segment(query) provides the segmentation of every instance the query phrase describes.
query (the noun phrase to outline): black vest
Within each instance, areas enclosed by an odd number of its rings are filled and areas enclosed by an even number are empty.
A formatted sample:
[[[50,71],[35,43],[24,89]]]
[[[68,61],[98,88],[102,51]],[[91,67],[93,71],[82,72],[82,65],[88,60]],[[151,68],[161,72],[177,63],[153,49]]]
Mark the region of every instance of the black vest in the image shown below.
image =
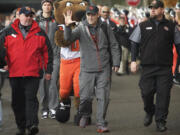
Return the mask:
[[[155,20],[150,19],[140,24],[141,34],[140,53],[141,57],[141,65],[148,65],[167,66],[171,66],[173,61],[173,54],[172,49],[174,41],[175,24],[165,19],[162,19],[157,26],[154,21]]]

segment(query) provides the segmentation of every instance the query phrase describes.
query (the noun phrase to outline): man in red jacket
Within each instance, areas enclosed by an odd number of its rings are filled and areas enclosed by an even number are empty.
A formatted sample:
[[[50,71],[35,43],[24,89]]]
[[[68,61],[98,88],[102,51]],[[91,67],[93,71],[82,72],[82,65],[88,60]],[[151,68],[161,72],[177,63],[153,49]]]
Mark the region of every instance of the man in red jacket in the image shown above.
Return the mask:
[[[48,38],[45,33],[32,18],[34,13],[32,11],[30,7],[22,7],[19,13],[20,15],[19,19],[17,19],[1,34],[0,39],[0,46],[6,50],[6,59],[7,65],[4,66],[4,69],[9,70],[10,83],[12,90],[12,108],[14,112],[15,116],[16,123],[18,128],[16,135],[25,135],[25,130],[28,129],[28,135],[35,135],[39,132],[38,125],[38,104],[37,93],[39,85],[39,80],[42,69],[44,67],[46,73],[45,76],[46,79],[49,80],[51,79],[51,75],[53,68],[52,69],[53,54],[49,39]]]

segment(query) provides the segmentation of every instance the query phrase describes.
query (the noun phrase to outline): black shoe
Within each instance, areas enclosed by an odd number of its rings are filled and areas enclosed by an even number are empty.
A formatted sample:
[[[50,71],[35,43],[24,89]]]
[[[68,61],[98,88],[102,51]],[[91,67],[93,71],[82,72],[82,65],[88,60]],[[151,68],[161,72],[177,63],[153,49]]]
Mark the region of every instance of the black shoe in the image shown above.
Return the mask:
[[[18,132],[17,130],[16,135],[25,135],[25,129],[18,129]]]
[[[144,119],[144,126],[146,126],[146,127],[150,125],[152,122],[153,115],[147,114],[146,115]]]
[[[156,124],[158,133],[159,132],[163,132],[167,130],[167,127],[165,125],[167,124],[164,122],[157,122]]]
[[[37,126],[33,126],[29,128],[28,129],[28,135],[36,135],[39,131],[38,127]]]
[[[77,126],[79,126],[79,123],[82,116],[81,114],[77,112],[77,113],[74,117],[74,124]]]
[[[87,124],[86,122],[87,125],[91,125],[92,122],[91,117],[88,117],[87,120]]]
[[[116,73],[117,76],[121,76],[125,75],[125,73],[121,73],[117,72]]]

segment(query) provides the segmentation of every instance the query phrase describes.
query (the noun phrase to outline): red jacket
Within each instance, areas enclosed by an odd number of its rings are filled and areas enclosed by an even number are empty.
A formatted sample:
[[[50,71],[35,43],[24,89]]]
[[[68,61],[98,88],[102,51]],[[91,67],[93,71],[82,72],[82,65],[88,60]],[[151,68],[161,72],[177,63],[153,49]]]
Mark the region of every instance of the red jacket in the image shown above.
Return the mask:
[[[24,40],[24,38],[19,28],[19,19],[17,19],[12,25],[3,32],[0,38],[0,45],[4,45],[6,49],[7,62],[9,69],[9,77],[24,77],[28,76],[39,77],[40,70],[42,69],[42,62],[43,64],[45,69],[47,73],[52,73],[53,53],[49,40],[44,31],[41,30],[41,29],[35,21],[33,21],[32,26],[28,33],[28,34]]]

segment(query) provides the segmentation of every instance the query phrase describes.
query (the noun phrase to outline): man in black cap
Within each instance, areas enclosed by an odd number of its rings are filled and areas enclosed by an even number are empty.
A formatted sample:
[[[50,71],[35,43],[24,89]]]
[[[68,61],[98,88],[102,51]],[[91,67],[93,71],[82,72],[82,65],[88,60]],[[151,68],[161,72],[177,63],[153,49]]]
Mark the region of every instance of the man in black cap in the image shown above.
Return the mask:
[[[142,97],[144,104],[144,108],[146,115],[144,121],[144,126],[149,126],[152,122],[153,115],[155,115],[155,119],[157,128],[157,131],[162,132],[166,131],[166,121],[168,113],[168,109],[170,101],[170,92],[172,85],[172,78],[173,80],[172,71],[173,54],[172,51],[173,43],[175,43],[179,55],[180,53],[180,40],[179,36],[180,36],[179,26],[175,26],[173,22],[167,20],[164,16],[164,3],[158,0],[154,0],[149,7],[153,16],[145,22],[139,24],[133,32],[130,37],[131,43],[131,50],[132,56],[131,69],[132,73],[137,71],[136,56],[137,56],[136,52],[139,47],[141,52],[140,57],[141,61],[142,71],[139,84],[141,91]],[[154,96],[156,92],[156,103],[154,103]]]
[[[107,32],[109,39],[109,44],[107,38],[101,26],[103,21],[100,21],[98,13],[98,8],[93,5],[87,7],[86,14],[86,20],[82,21],[74,30],[71,30],[69,26],[73,23],[75,23],[72,19],[72,11],[68,11],[65,15],[64,14],[66,27],[64,33],[65,40],[72,41],[79,40],[80,46],[81,57],[80,74],[79,78],[80,82],[80,99],[79,112],[82,116],[80,122],[80,127],[85,128],[87,123],[87,118],[91,116],[92,110],[92,103],[93,97],[95,94],[97,101],[97,132],[101,132],[100,133],[109,131],[106,120],[105,121],[107,109],[109,101],[110,84],[111,80],[110,69],[110,55],[109,51],[111,51],[113,69],[117,72],[119,68],[120,60],[120,56],[119,47],[112,30],[108,24],[107,27]]]
[[[48,80],[52,79],[51,78],[52,68],[53,54],[49,39],[45,33],[32,18],[34,13],[32,11],[30,7],[22,7],[19,13],[20,14],[19,19],[17,19],[6,29],[2,33],[0,37],[0,48],[4,48],[6,51],[6,60],[7,65],[3,68],[9,71],[9,75],[10,85],[12,89],[12,108],[15,115],[15,118],[18,129],[17,135],[25,135],[26,128],[28,131],[28,135],[35,135],[39,132],[38,125],[39,121],[38,120],[38,109],[39,105],[37,95],[39,84],[39,79],[42,68],[44,68],[46,73],[44,77]]]

